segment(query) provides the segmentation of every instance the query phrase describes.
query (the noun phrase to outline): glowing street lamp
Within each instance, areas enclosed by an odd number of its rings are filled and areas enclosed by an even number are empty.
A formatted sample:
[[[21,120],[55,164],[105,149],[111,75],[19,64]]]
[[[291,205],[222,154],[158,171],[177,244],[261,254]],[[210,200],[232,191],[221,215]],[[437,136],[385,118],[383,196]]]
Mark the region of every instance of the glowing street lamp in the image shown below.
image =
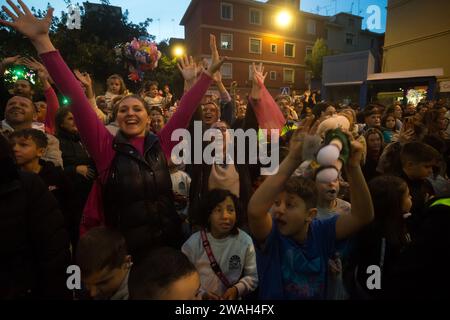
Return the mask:
[[[279,12],[276,17],[276,21],[277,25],[284,28],[290,25],[290,24],[292,20],[292,16],[289,11],[284,10],[280,12]]]
[[[181,46],[178,46],[174,47],[173,51],[173,55],[176,57],[180,57],[184,55],[185,53],[185,49]]]

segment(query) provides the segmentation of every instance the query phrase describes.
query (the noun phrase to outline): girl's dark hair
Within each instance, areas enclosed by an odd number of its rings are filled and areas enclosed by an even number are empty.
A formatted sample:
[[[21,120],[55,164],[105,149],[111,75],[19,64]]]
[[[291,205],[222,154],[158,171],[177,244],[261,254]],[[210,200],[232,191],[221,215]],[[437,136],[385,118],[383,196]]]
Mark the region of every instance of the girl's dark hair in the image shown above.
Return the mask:
[[[395,117],[393,113],[388,113],[384,115],[381,120],[381,126],[384,128],[389,129],[391,128],[387,128],[386,125],[387,120],[389,117],[393,117],[395,121]],[[394,129],[395,131],[396,124],[394,124]]]
[[[70,108],[66,107],[60,107],[57,111],[56,115],[55,116],[55,126],[57,136],[61,131],[63,131],[65,130],[61,127],[64,121],[64,120],[71,111]]]
[[[242,209],[240,205],[239,200],[235,195],[228,190],[218,189],[213,189],[207,193],[203,199],[201,210],[201,215],[199,219],[199,225],[206,229],[210,231],[210,223],[209,218],[213,211],[216,206],[222,202],[228,197],[230,197],[234,204],[236,215],[236,222],[232,230],[231,229],[231,234],[238,234],[238,227],[241,223],[242,215]]]
[[[402,206],[402,199],[408,187],[407,183],[402,179],[395,176],[386,175],[377,177],[371,180],[368,185],[373,201],[375,216],[373,222],[369,225],[369,229],[378,237],[385,237],[389,243],[400,246],[407,244],[407,231],[405,221],[403,217]]]
[[[312,123],[311,124],[311,128],[317,120],[321,118],[322,113],[324,113],[329,106],[334,106],[333,104],[326,102],[321,102],[317,104],[312,108],[312,112],[314,116],[314,119]]]

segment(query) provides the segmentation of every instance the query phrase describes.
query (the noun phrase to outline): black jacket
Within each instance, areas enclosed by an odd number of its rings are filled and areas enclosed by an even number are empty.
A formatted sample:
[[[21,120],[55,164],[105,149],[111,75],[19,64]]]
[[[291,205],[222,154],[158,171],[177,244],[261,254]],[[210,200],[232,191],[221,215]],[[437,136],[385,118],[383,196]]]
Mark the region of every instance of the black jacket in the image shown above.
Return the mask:
[[[75,206],[76,199],[74,196],[74,188],[72,183],[61,167],[55,167],[52,162],[40,160],[41,170],[39,174],[40,177],[44,182],[57,201],[60,209],[64,217],[67,230],[71,233],[79,229],[79,222],[77,219],[77,212]]]
[[[79,135],[70,133],[64,130],[60,129],[57,134],[60,144],[64,166],[64,172],[73,184],[73,192],[70,205],[74,207],[70,219],[70,227],[69,229],[72,246],[75,247],[78,241],[79,235],[79,227],[83,210],[89,194],[92,188],[93,179],[88,179],[76,172],[76,167],[80,165],[86,165],[94,171],[96,171],[95,164],[82,143]]]
[[[181,233],[181,222],[175,210],[171,179],[165,156],[162,150],[157,136],[151,133],[147,133],[144,144],[144,157],[137,151],[119,131],[114,140],[113,147],[116,153],[112,163],[108,179],[103,189],[103,200],[105,219],[106,224],[116,227],[122,232],[126,240],[131,255],[137,260],[147,253],[151,248],[166,245],[178,248],[182,244]]]
[[[38,176],[30,173],[10,171],[10,174],[0,173],[0,299],[37,298],[54,298],[58,299],[71,298],[66,286],[66,269],[70,262],[69,242],[67,232],[64,226],[64,220],[55,199]],[[1,165],[1,170],[5,171],[5,166]]]
[[[80,165],[87,165],[94,168],[94,164],[86,149],[82,143],[79,135],[70,133],[64,130],[59,130],[57,137],[60,143],[60,147],[64,164],[64,171],[72,177],[76,177],[76,167]]]

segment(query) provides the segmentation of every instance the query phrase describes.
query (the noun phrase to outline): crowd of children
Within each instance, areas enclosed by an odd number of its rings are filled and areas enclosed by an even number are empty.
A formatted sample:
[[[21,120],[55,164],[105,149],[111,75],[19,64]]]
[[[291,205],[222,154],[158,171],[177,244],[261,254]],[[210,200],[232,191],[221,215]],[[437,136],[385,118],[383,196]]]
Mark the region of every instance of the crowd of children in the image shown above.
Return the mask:
[[[31,41],[41,61],[15,56],[0,60],[0,78],[11,64],[22,64],[35,71],[43,88],[43,96],[35,92],[30,82],[19,79],[9,91],[1,83],[0,167],[0,255],[7,258],[0,266],[0,299],[85,299],[108,300],[148,299],[174,300],[299,299],[384,299],[430,297],[443,298],[449,283],[443,258],[449,249],[450,185],[449,177],[450,159],[449,110],[443,101],[420,102],[418,106],[395,104],[389,107],[373,102],[361,110],[357,105],[343,106],[320,100],[320,93],[307,91],[304,96],[271,96],[265,87],[264,67],[253,64],[252,88],[247,97],[236,95],[234,83],[227,91],[219,71],[226,58],[220,58],[214,35],[210,36],[211,62],[208,67],[184,56],[178,66],[185,81],[185,92],[177,101],[166,84],[160,92],[158,82],[146,82],[137,94],[130,93],[120,75],[112,75],[106,80],[107,92],[97,97],[89,73],[70,69],[52,43],[48,34],[53,9],[42,19],[35,18],[23,1],[18,0],[19,6],[8,0],[11,9],[2,7],[11,21],[0,20],[0,24],[11,27]],[[229,161],[230,129],[274,129],[280,131],[280,165],[274,174],[261,176],[261,163],[253,164],[246,155],[244,163]],[[187,129],[194,140],[198,134],[193,123],[201,120],[203,130],[213,128],[222,134],[223,163],[179,163],[172,152],[178,141],[173,141],[172,134],[178,129]],[[322,122],[339,116],[346,118],[350,128],[343,133],[349,140],[348,159],[337,177],[325,182],[317,177],[335,166],[321,166],[315,158],[322,145]],[[77,264],[81,271],[82,289],[71,290],[66,286],[67,266]],[[377,289],[368,284],[373,266],[380,270]],[[59,106],[56,91],[71,99],[68,107]],[[219,97],[206,97],[206,93],[213,82],[219,90]],[[249,154],[249,138],[242,153]]]

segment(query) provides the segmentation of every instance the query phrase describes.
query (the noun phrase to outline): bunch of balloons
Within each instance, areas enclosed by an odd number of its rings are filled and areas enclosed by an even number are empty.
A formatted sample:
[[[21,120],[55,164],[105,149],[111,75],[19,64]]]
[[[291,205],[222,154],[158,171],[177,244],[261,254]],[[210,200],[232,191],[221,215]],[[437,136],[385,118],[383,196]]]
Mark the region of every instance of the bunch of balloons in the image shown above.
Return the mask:
[[[158,62],[161,57],[161,53],[158,49],[156,44],[144,37],[140,37],[139,39],[134,38],[131,42],[117,45],[114,49],[116,54],[116,60],[118,63],[123,62],[130,72],[128,78],[135,82],[142,81],[145,72],[155,69],[158,65]]]

